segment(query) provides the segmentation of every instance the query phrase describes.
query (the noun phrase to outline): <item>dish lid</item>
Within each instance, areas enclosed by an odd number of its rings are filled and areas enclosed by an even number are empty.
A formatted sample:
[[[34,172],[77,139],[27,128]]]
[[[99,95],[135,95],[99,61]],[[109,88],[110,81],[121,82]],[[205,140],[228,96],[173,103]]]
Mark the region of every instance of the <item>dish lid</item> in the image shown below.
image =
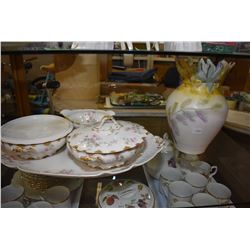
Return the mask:
[[[135,180],[126,179],[124,180],[117,180],[113,181],[104,187],[99,194],[98,199],[98,203],[99,207],[106,208],[150,208],[154,207],[155,200],[152,191],[147,186],[142,183],[134,181]]]
[[[143,142],[148,132],[141,126],[137,124],[131,122],[125,121],[116,121],[112,118],[110,119],[104,119],[100,125],[75,129],[68,137],[68,141],[69,145],[79,151],[84,151],[88,153],[99,153],[104,154],[115,153],[130,149],[135,147]]]
[[[26,145],[43,143],[56,140],[65,136],[71,132],[73,128],[73,124],[65,118],[59,116],[53,115],[30,115],[32,116],[27,116],[15,119],[5,124],[1,128],[1,136],[2,136],[1,140],[4,142],[14,144],[21,144]]]
[[[92,125],[101,122],[101,120],[105,117],[110,117],[115,115],[116,114],[112,111],[97,110],[91,109],[81,109],[71,110],[65,109],[60,112],[62,115],[74,123],[78,125]]]

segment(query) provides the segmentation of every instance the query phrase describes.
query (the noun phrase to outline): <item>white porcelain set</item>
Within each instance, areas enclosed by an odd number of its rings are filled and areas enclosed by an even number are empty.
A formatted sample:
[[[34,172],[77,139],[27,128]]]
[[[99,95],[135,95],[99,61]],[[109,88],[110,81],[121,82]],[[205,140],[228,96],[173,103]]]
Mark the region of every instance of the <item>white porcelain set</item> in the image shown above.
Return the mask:
[[[168,198],[168,205],[171,207],[180,207],[180,204],[174,204],[177,202],[192,202],[196,206],[205,206],[225,204],[229,202],[231,195],[231,191],[225,186],[219,183],[211,182],[211,178],[208,178],[201,174],[196,172],[190,172],[186,173],[177,168],[166,167],[162,170],[160,178],[160,189]],[[188,207],[188,204],[183,204],[183,207]]]
[[[106,170],[116,167],[116,168],[128,165],[139,157],[146,147],[152,147],[145,142],[149,140],[149,133],[141,126],[132,122],[120,121],[115,121],[113,117],[114,111],[109,111],[82,109],[84,110],[64,110],[61,112],[67,119],[58,116],[50,115],[35,115],[19,118],[9,122],[2,126],[2,145],[3,151],[10,155],[11,159],[7,158],[6,163],[10,165],[15,161],[15,157],[26,160],[38,160],[55,154],[67,141],[67,148],[75,160],[83,163],[88,167]],[[18,168],[26,163],[25,162],[17,162]],[[73,131],[73,125],[78,128]],[[155,141],[159,140],[155,136]]]
[[[25,177],[27,174],[18,170],[14,174],[11,181],[11,184],[2,188],[1,192],[2,196],[1,202],[2,207],[9,208],[20,207],[43,208],[51,207],[60,208],[58,207],[67,208],[72,207],[72,203],[74,198],[75,191],[79,189],[83,183],[83,178],[50,178],[46,176],[39,179],[41,176],[35,177],[30,174],[29,178],[39,178],[37,179],[33,179],[32,182]],[[44,183],[41,184],[43,179]]]
[[[160,180],[161,186],[164,185],[168,187],[171,182],[176,181],[184,180],[188,183],[193,186],[193,193],[203,191],[208,182],[217,172],[217,166],[212,166],[206,162],[202,161],[195,161],[190,163],[193,165],[192,171],[188,170],[181,165],[177,163],[177,168],[168,167],[167,163],[161,167],[160,176]]]
[[[73,126],[78,127],[81,125],[88,126],[100,123],[104,117],[109,117],[114,115],[114,111],[91,110],[87,109],[85,110],[64,110],[61,112],[67,119],[59,116],[51,115],[34,115],[22,117],[11,121],[5,124],[1,127],[1,131],[2,139],[1,137],[2,148],[5,152],[27,160],[34,159],[41,159],[54,154],[66,144],[66,136],[73,130]]]
[[[204,206],[206,207],[209,206],[226,205],[230,203],[231,192],[229,188],[222,184],[214,182],[211,182],[206,186],[199,192],[195,191],[195,194],[194,191],[194,187],[192,186],[188,183],[184,181],[175,181],[171,183],[170,183],[168,191],[168,200],[170,207],[177,207],[176,202],[185,202],[192,203],[195,207]],[[182,207],[188,207],[187,205],[183,204],[184,206]]]
[[[26,160],[16,159],[16,157],[6,154],[3,150],[1,157],[2,163],[6,166],[11,168],[18,169],[21,171],[32,174],[51,176],[57,177],[76,178],[93,178],[117,175],[121,173],[126,172],[136,167],[142,166],[152,159],[161,151],[163,142],[161,138],[153,135],[149,133],[145,140],[145,148],[138,158],[134,161],[132,163],[128,163],[122,166],[108,169],[94,168],[88,167],[86,164],[75,159],[67,149],[66,147],[55,154],[49,157],[44,158],[39,160]]]
[[[37,198],[32,200],[28,207],[29,208],[48,208],[52,207],[57,208],[67,208],[71,207],[70,195],[70,191],[67,187],[63,186],[54,186],[50,188],[49,188],[44,191],[40,191],[38,197],[34,197]],[[1,189],[1,206],[5,208],[21,208],[25,207],[27,197],[26,196],[23,186],[10,184]]]

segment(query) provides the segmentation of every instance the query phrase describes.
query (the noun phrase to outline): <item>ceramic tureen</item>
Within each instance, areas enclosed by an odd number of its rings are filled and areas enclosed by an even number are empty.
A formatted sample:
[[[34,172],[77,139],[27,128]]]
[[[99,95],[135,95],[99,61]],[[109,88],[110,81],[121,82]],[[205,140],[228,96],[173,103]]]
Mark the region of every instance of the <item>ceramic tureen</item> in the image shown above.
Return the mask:
[[[115,115],[115,113],[114,112],[110,110],[106,111],[102,110],[86,109],[79,109],[71,110],[65,109],[60,112],[65,118],[66,118],[72,122],[73,122],[75,128],[77,128],[81,126],[89,126],[95,124],[100,123],[104,117],[111,117]]]
[[[77,159],[83,162],[89,166],[95,168],[109,169],[109,168],[121,166],[137,158],[144,147],[146,137],[148,133],[143,127],[137,124],[125,121],[117,121],[110,117],[102,120],[101,124],[75,129],[67,138],[67,146],[72,155]]]
[[[5,124],[1,128],[1,141],[2,149],[7,153],[15,155],[23,159],[41,159],[47,156],[51,156],[58,150],[66,143],[66,136],[71,132],[73,128],[73,124],[66,119],[58,116],[52,115],[32,115],[15,119]]]

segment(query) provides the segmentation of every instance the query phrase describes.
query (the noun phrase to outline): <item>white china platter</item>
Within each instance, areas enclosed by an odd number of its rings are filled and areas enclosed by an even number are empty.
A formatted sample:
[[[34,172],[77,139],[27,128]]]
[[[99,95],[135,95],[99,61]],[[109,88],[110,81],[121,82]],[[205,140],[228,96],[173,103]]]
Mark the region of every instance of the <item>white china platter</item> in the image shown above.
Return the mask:
[[[17,168],[22,171],[35,174],[46,175],[50,176],[73,177],[77,177],[90,178],[107,176],[114,175],[128,171],[135,167],[140,166],[151,160],[153,158],[161,151],[163,144],[163,140],[159,137],[148,134],[145,140],[146,142],[145,148],[142,154],[133,162],[129,164],[125,165],[121,167],[113,168],[107,170],[97,169],[91,168],[76,160],[71,156],[66,147],[65,147],[53,156],[38,160],[25,160],[17,159],[17,157],[8,155],[2,151],[2,163],[8,167],[13,168]]]
[[[59,116],[51,115],[30,115],[32,116],[27,116],[15,119],[5,124],[1,127],[1,140],[6,143],[27,145],[34,144],[38,144],[56,140],[60,138],[64,137],[72,131],[73,127],[72,123],[66,119]]]

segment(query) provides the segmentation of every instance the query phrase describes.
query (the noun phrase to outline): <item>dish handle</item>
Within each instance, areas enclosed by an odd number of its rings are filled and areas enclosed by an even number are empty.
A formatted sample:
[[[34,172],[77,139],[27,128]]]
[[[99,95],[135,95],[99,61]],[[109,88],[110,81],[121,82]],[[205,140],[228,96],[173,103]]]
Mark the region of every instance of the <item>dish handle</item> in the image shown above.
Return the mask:
[[[97,125],[94,129],[95,130],[103,130],[102,128],[106,121],[111,120],[113,123],[114,127],[111,127],[114,129],[118,129],[122,126],[111,116],[104,116],[101,121],[101,123]]]
[[[115,116],[115,112],[111,110],[107,110],[109,111],[104,111],[109,115],[107,116],[112,116],[110,117]]]
[[[69,115],[73,113],[72,110],[66,109],[63,110],[62,111],[61,109],[60,114],[67,118]]]

